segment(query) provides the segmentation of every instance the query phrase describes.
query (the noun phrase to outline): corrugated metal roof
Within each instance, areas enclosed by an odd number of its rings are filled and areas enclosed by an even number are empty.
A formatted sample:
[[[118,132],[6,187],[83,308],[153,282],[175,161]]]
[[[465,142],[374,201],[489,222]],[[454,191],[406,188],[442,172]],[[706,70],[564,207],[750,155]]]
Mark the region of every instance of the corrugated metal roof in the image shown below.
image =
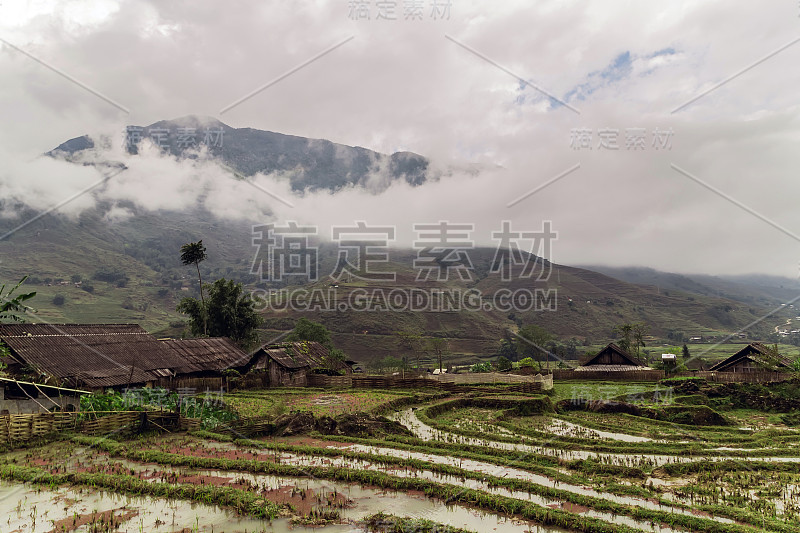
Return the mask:
[[[184,362],[179,355],[135,324],[0,324],[0,338],[12,349],[12,355],[22,363],[31,365],[51,376],[65,380],[82,381],[91,387],[110,386],[149,381],[171,373],[158,371],[183,366]]]
[[[244,366],[248,361],[250,356],[239,348],[234,342],[227,338],[199,338],[195,339],[187,339],[167,340],[159,341],[178,354],[185,364],[174,369],[178,373],[188,373],[204,371],[220,371],[231,367]]]
[[[32,385],[39,388],[44,389],[60,391],[72,392],[82,394],[91,394],[90,391],[71,389],[71,388],[58,387],[56,386],[17,380],[16,379],[0,377],[0,382],[10,383],[14,383],[20,385]]]
[[[129,368],[119,371],[113,369],[95,370],[84,370],[68,379],[77,383],[82,383],[89,387],[93,388],[112,387],[121,385],[145,383],[157,379],[153,373],[140,370],[136,368]]]
[[[291,370],[303,368],[326,368],[332,366],[337,369],[342,369],[346,368],[346,363],[330,357],[329,351],[320,343],[311,341],[303,341],[299,342],[285,343],[280,344],[263,346],[256,353],[264,353],[270,358],[283,367]]]

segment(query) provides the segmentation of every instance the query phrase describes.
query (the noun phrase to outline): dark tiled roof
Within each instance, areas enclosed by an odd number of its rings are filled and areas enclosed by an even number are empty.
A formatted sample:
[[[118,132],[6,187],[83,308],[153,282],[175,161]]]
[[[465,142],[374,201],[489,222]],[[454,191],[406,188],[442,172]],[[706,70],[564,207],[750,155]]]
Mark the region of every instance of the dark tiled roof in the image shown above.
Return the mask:
[[[174,375],[175,370],[193,366],[178,352],[149,334],[139,326],[133,324],[87,325],[65,324],[0,324],[0,339],[11,348],[13,357],[21,364],[28,364],[51,376],[78,384],[83,383],[90,387],[118,386],[130,383],[140,383]]]
[[[755,342],[746,346],[728,358],[714,365],[709,369],[712,371],[723,371],[744,359],[749,359],[768,368],[771,367],[790,367],[792,362],[784,356],[779,356],[775,359],[770,354],[770,349],[762,343]]]
[[[194,339],[166,340],[160,341],[176,353],[186,364],[174,369],[179,374],[206,371],[221,371],[228,368],[244,366],[247,362],[250,356],[240,349],[234,342],[227,338],[198,338]]]
[[[618,364],[637,367],[640,369],[644,369],[645,367],[626,351],[614,343],[610,343],[598,353],[581,366],[592,366],[600,364],[604,365],[609,365],[609,363],[601,363],[600,361],[608,358],[622,361],[622,363],[610,363],[611,366]]]

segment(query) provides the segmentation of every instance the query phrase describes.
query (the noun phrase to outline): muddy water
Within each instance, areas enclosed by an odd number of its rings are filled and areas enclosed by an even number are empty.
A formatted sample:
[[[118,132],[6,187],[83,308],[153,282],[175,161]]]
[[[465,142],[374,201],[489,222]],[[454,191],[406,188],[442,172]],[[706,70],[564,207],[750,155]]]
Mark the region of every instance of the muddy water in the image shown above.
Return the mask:
[[[565,450],[555,447],[493,441],[486,439],[463,436],[433,428],[420,421],[412,409],[407,409],[389,416],[406,427],[422,440],[434,440],[513,451],[523,454],[535,454],[555,457],[566,460],[597,458],[607,458],[614,464],[623,464],[631,466],[630,460],[640,461],[645,460],[653,461],[658,465],[690,459],[673,456],[663,455],[629,454],[610,454],[579,450]]]
[[[531,453],[559,458],[565,460],[586,459],[593,458],[613,465],[636,466],[641,465],[662,466],[669,463],[690,462],[702,460],[715,461],[742,461],[743,457],[729,457],[721,456],[717,457],[644,454],[609,453],[579,450],[563,450],[555,446],[547,446],[500,442],[487,439],[469,437],[436,429],[429,426],[420,421],[412,409],[407,409],[389,416],[413,432],[415,436],[423,440],[434,440],[513,451],[523,454]],[[800,462],[800,457],[752,457],[745,459],[751,461],[788,462]]]
[[[488,484],[479,480],[464,479],[452,476],[426,471],[399,470],[392,468],[387,468],[361,461],[347,461],[346,467],[384,472],[400,477],[414,477],[465,488],[483,491],[493,494],[531,502],[544,507],[561,508],[565,502],[500,487],[492,487]],[[198,474],[206,476],[232,476],[237,479],[244,479],[256,486],[283,486],[292,485],[300,487],[307,487],[317,490],[335,491],[347,494],[357,493],[362,491],[373,492],[372,489],[362,489],[357,486],[321,480],[299,480],[292,478],[235,473],[220,471],[197,471]],[[630,518],[581,508],[578,513],[588,516],[657,533],[668,533],[674,531],[670,528],[652,525],[648,522],[634,520]],[[302,466],[314,464],[316,462],[300,456],[287,456],[286,462]],[[402,500],[402,494],[394,494]],[[397,514],[403,514],[396,511],[391,511]]]
[[[231,476],[239,480],[243,479],[254,485],[272,487],[293,487],[304,490],[311,490],[317,493],[335,493],[344,495],[353,502],[352,506],[341,510],[342,517],[347,520],[356,521],[381,511],[397,515],[426,519],[475,531],[501,531],[510,533],[531,531],[537,533],[560,532],[565,530],[539,526],[526,521],[512,519],[495,513],[486,512],[458,504],[448,504],[419,494],[389,491],[352,484],[348,484],[315,479],[282,477],[235,473],[220,471],[197,471],[199,475],[218,476]]]
[[[559,419],[552,419],[551,423],[542,430],[560,436],[575,437],[594,438],[616,440],[627,442],[653,442],[653,439],[621,433],[611,432],[592,429],[574,423]]]
[[[341,458],[307,456],[284,453],[270,457],[277,462],[299,466],[334,466],[381,472],[400,477],[412,477],[487,492],[493,494],[531,502],[544,507],[559,508],[570,505],[558,499],[547,498],[520,491],[516,491],[501,487],[493,487],[484,481],[461,478],[424,470],[414,470],[399,468],[395,465],[385,465],[364,461]],[[240,483],[255,487],[286,487],[311,488],[316,491],[323,489],[327,492],[336,491],[343,494],[352,489],[351,485],[327,481],[316,483],[311,483],[293,478],[251,474],[238,472],[210,470],[196,470],[176,467],[148,465],[131,461],[110,459],[104,456],[99,456],[91,463],[98,464],[118,464],[129,470],[145,473],[150,481],[159,481],[161,476],[151,477],[154,472],[187,476],[199,476],[210,479],[229,479],[231,484]],[[547,477],[533,475],[523,471],[512,471],[506,468],[500,475],[522,479],[536,478],[542,485],[553,486],[581,494],[600,496],[622,503],[684,514],[689,512],[670,507],[664,508],[653,502],[646,500],[599,493],[587,488],[572,485],[556,484]],[[656,533],[668,533],[674,530],[667,527],[654,526],[648,522],[635,520],[627,517],[586,509],[576,511],[583,515]],[[720,521],[730,522],[724,518]]]
[[[54,528],[54,523],[64,520],[68,532],[74,522],[87,514],[112,510],[120,510],[115,514],[120,515],[126,510],[136,515],[121,523],[117,531],[124,533],[162,532],[166,533],[179,532],[185,528],[201,532],[212,532],[241,533],[262,531],[269,526],[268,522],[240,517],[231,512],[212,506],[144,497],[130,497],[102,491],[93,491],[70,488],[62,488],[54,491],[37,489],[28,485],[0,482],[0,531],[7,533],[50,533]],[[89,525],[85,525],[77,531],[89,531]]]
[[[531,523],[458,505],[447,504],[420,496],[340,484],[333,484],[318,480],[301,480],[268,476],[243,476],[237,473],[236,477],[272,487],[290,486],[320,492],[336,491],[353,501],[353,505],[340,511],[345,523],[318,528],[309,528],[291,525],[288,519],[280,519],[270,522],[239,517],[231,512],[212,506],[144,497],[134,498],[101,491],[81,491],[74,489],[40,490],[21,484],[0,483],[0,516],[9,517],[0,524],[0,529],[5,533],[48,533],[52,531],[54,523],[64,519],[69,526],[72,517],[94,512],[124,508],[137,514],[115,530],[124,533],[162,532],[171,533],[184,530],[193,532],[238,533],[256,532],[285,533],[292,531],[359,532],[364,530],[352,523],[381,511],[403,516],[426,519],[476,531],[499,531],[511,533],[566,533],[563,529],[538,526]],[[209,475],[225,475],[221,472],[197,472]]]
[[[456,457],[400,450],[394,448],[353,444],[342,448],[357,452],[417,460],[453,466],[472,472],[498,477],[523,480],[539,485],[556,488],[577,494],[599,498],[618,503],[678,514],[695,515],[690,511],[669,505],[662,505],[655,499],[647,499],[608,493],[585,486],[554,481],[549,477],[506,466]],[[276,453],[259,450],[262,454],[267,453],[269,460],[281,463],[306,466],[334,466],[379,471],[398,476],[414,476],[455,485],[476,484],[470,488],[532,501],[540,505],[551,505],[561,503],[543,498],[536,498],[526,493],[522,496],[502,488],[491,488],[488,484],[444,475],[434,472],[419,470],[405,471],[396,466],[338,457],[331,457],[298,455],[285,452]],[[223,449],[227,451],[242,449],[233,444],[204,440],[201,446],[214,449]],[[663,492],[662,498],[678,504],[692,505],[691,499],[677,496],[670,492]],[[620,518],[603,513],[589,513],[585,515],[622,523]],[[666,481],[656,478],[648,478],[645,483],[668,487]],[[733,522],[723,517],[707,517],[716,521],[727,523]],[[650,526],[646,524],[637,524],[641,529],[649,530]]]

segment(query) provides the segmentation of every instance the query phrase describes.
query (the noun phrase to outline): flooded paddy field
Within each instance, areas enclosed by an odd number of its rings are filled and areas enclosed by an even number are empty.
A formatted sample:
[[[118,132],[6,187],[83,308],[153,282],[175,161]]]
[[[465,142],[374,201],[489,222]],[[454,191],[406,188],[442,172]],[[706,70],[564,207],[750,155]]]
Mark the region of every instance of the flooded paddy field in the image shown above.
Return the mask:
[[[197,532],[396,531],[386,524],[376,526],[376,516],[415,519],[413,531],[586,532],[791,532],[800,530],[800,461],[794,428],[775,426],[744,429],[737,419],[723,425],[694,425],[668,422],[627,414],[553,409],[532,413],[532,407],[555,403],[544,397],[495,394],[483,399],[475,395],[431,398],[420,403],[383,409],[387,418],[364,414],[361,431],[321,433],[319,425],[298,431],[299,421],[315,423],[323,414],[285,413],[268,435],[243,435],[222,426],[206,431],[149,434],[112,438],[69,435],[29,448],[9,450],[0,457],[2,532],[131,531]],[[339,409],[343,403],[330,391],[319,402],[294,391],[297,403]],[[257,403],[260,394],[238,396]],[[390,430],[377,436],[376,428]]]
[[[192,531],[223,531],[234,533],[269,531],[269,522],[236,515],[232,512],[215,506],[146,497],[139,497],[117,494],[113,492],[74,487],[64,487],[45,489],[31,485],[4,481],[0,483],[0,530],[9,533],[40,533],[120,531],[134,533],[156,531],[186,533]]]
[[[150,482],[191,483],[233,487],[257,492],[270,501],[289,504],[302,515],[334,510],[346,518],[363,518],[363,512],[353,514],[349,504],[353,486],[339,483],[313,481],[236,471],[204,470],[140,462],[115,458],[102,453],[87,454],[84,447],[76,446],[73,452],[76,459],[61,471],[74,471],[113,474],[125,473]],[[544,496],[510,487],[499,487],[484,479],[468,479],[455,475],[398,464],[380,462],[380,454],[376,454],[374,460],[330,456],[322,457],[311,454],[275,453],[239,450],[224,443],[211,443],[190,438],[166,439],[159,446],[185,457],[209,458],[223,456],[233,460],[266,461],[303,467],[336,467],[378,472],[404,478],[423,479],[442,484],[461,487],[530,502],[549,508],[569,509],[582,515],[627,525],[646,531],[667,532],[670,528],[652,525],[644,521],[586,508],[563,499]],[[692,515],[691,511],[649,500],[604,493],[580,486],[561,483],[558,488],[575,493],[607,499],[619,503]],[[552,479],[522,471],[513,471],[507,468],[497,472],[504,476],[550,486],[557,485]],[[486,472],[491,470],[491,464],[469,463],[461,467],[472,472]],[[347,496],[342,500],[335,500],[333,505],[326,505],[330,494]],[[401,505],[399,509],[413,517],[420,516],[406,505]],[[446,517],[450,524],[455,517],[452,505]],[[394,501],[400,504],[406,503],[402,497],[395,494]],[[437,513],[431,512],[425,514],[429,518]],[[40,465],[48,460],[37,459]],[[375,494],[366,498],[375,500]],[[731,522],[723,518],[716,519],[725,522]]]
[[[288,517],[266,520],[248,518],[217,506],[154,498],[122,495],[111,492],[77,488],[41,489],[24,484],[1,482],[0,487],[0,511],[4,517],[0,530],[10,533],[41,533],[117,531],[135,533],[155,531],[189,533],[199,532],[240,533],[307,531],[318,530],[320,526],[296,524]],[[420,496],[350,486],[334,485],[315,481],[276,480],[271,496],[277,501],[296,503],[302,499],[315,500],[320,494],[324,498],[333,493],[346,503],[336,523],[325,524],[325,531],[334,532],[365,531],[358,523],[366,517],[381,511],[439,522],[475,531],[496,531],[549,533],[563,531],[555,528],[539,527],[526,521],[484,512],[464,506],[443,504]],[[300,508],[311,508],[301,503]]]

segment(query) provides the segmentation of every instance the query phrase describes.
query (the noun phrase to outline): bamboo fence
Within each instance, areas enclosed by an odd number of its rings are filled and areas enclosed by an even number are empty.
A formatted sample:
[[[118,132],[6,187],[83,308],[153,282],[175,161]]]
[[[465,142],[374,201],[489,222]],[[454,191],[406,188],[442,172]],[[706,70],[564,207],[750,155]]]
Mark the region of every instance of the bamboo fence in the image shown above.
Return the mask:
[[[79,418],[82,413],[49,413],[0,415],[0,443],[16,443],[29,441],[33,439],[55,433],[69,431],[92,435],[108,435],[139,430],[143,427],[151,427],[168,431],[183,429],[200,429],[200,419],[184,419],[176,413],[166,412],[124,411],[118,412],[91,413],[101,415],[87,421]]]

